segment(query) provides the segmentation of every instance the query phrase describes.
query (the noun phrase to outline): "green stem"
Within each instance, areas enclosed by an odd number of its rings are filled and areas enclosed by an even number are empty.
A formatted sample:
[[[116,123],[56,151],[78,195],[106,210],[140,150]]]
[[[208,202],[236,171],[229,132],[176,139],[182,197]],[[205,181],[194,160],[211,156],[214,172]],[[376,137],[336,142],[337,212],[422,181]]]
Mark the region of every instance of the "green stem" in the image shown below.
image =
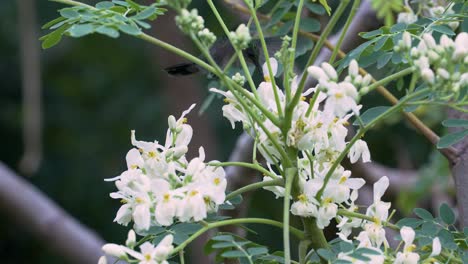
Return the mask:
[[[286,264],[290,264],[291,262],[290,247],[289,230],[290,202],[290,198],[294,177],[297,172],[297,168],[287,168],[285,171],[285,178],[286,180],[283,204],[283,222],[285,226],[283,229],[283,238],[284,256]]]
[[[182,250],[191,242],[202,234],[211,229],[219,227],[228,225],[247,224],[262,224],[269,225],[284,229],[284,224],[278,221],[268,219],[258,218],[240,218],[236,219],[231,219],[210,223],[206,224],[205,226],[193,234],[187,239],[171,251],[171,255]],[[293,227],[289,227],[290,232],[294,235],[299,239],[303,239],[304,237],[302,231],[298,229]]]
[[[185,263],[184,256],[184,250],[180,250],[182,251],[179,251],[179,254],[180,264],[184,264]]]
[[[304,2],[304,0],[300,0],[299,5],[298,3],[297,11],[294,24],[292,39],[291,46],[291,52],[289,60],[289,65],[288,72],[292,72],[294,68],[295,58],[295,54],[297,43],[299,28]],[[291,95],[290,87],[289,83],[285,88],[286,90],[287,102],[289,103]],[[286,68],[285,70],[285,74],[286,78],[288,78],[288,74],[286,74]]]
[[[269,176],[272,178],[278,178],[276,175],[267,170],[261,166],[257,164],[255,164],[244,162],[211,162],[207,165],[220,167],[220,166],[224,167],[229,166],[236,166],[248,168],[256,170],[260,172],[265,175]]]
[[[222,28],[225,34],[230,42],[232,47],[234,48],[235,52],[239,59],[245,75],[253,93],[255,94],[256,98],[258,98],[258,94],[257,93],[256,88],[249,70],[248,69],[245,59],[242,52],[234,45],[230,35],[230,32],[225,23],[214,4],[212,0],[207,1],[212,11]]]
[[[253,6],[249,5],[247,1],[244,1],[249,8],[251,14],[253,18],[257,30],[263,51],[265,57],[268,70],[272,87],[274,94],[275,100],[277,107],[277,109],[279,116],[283,116],[283,111],[281,105],[279,97],[279,89],[276,85],[275,80],[275,76],[273,73],[270,61],[270,57],[269,54],[263,33],[263,31],[257,16],[256,11]]]
[[[341,46],[345,36],[347,33],[349,27],[360,5],[361,0],[354,0],[354,1],[347,19],[344,26],[341,31],[340,37],[338,41],[333,50],[333,52],[330,58],[329,63],[329,64],[333,64],[334,60],[335,60],[339,50]]]
[[[362,214],[354,212],[351,212],[343,209],[339,209],[337,214],[339,215],[348,217],[361,219],[373,222],[375,222],[376,218],[372,217]],[[400,229],[398,226],[386,221],[381,221],[383,225],[398,231]]]
[[[305,264],[307,260],[307,258],[306,258],[308,246],[310,245],[311,241],[309,240],[303,240],[299,242],[298,251],[299,259],[299,263],[301,264]]]
[[[375,82],[367,87],[367,89],[362,89],[361,91],[365,92],[366,94],[383,85],[397,79],[412,73],[416,70],[415,69],[414,67],[410,67],[405,69],[388,76],[380,80]]]
[[[258,189],[269,186],[284,186],[284,180],[282,179],[274,179],[276,180],[265,181],[253,183],[242,187],[228,194],[225,199],[227,201],[233,198],[238,195],[242,194],[242,193]]]
[[[293,98],[286,107],[284,125],[283,129],[285,129],[283,133],[288,131],[291,126],[292,118],[295,106],[297,105],[302,95],[308,74],[307,68],[312,65],[319,53],[325,41],[329,35],[349,3],[350,0],[342,0],[340,4],[322,33],[313,50],[304,69],[305,69],[303,73],[296,92]]]
[[[324,178],[324,182],[322,187],[317,194],[316,197],[317,200],[321,201],[321,197],[325,189],[327,184],[331,177],[334,171],[344,158],[347,154],[356,141],[362,137],[364,133],[378,122],[395,112],[399,110],[404,105],[409,101],[414,98],[415,98],[428,91],[428,88],[426,88],[418,91],[401,99],[398,103],[393,106],[363,127],[357,133],[346,146],[344,150],[340,154],[328,171]]]

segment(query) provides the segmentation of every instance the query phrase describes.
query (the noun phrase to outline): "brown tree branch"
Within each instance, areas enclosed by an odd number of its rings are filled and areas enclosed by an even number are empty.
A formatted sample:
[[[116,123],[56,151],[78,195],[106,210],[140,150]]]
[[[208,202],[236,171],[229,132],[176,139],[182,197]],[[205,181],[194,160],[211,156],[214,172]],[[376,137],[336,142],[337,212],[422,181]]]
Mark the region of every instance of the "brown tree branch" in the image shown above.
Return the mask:
[[[92,231],[81,224],[34,186],[16,174],[6,166],[0,162],[0,210],[6,215],[32,234],[48,248],[63,257],[65,263],[97,263],[100,256],[104,254],[100,248],[106,243]]]
[[[41,82],[40,73],[39,42],[37,39],[36,24],[36,15],[35,0],[17,0],[18,10],[18,29],[19,35],[22,82],[22,90],[23,104],[22,102],[23,126],[22,130],[23,136],[23,144],[24,152],[19,164],[19,168],[22,173],[26,175],[32,175],[38,170],[42,157],[42,125]]]

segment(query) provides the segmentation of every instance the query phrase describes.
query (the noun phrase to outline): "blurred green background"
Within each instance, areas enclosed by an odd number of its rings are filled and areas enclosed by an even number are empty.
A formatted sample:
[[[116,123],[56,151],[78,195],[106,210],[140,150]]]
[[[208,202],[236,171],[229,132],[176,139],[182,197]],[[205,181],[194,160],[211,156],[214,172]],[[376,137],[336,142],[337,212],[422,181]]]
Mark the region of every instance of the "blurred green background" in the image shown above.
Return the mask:
[[[125,154],[130,148],[130,129],[136,129],[138,139],[164,141],[169,113],[177,116],[193,102],[200,104],[207,94],[207,80],[201,75],[181,79],[169,78],[162,69],[183,60],[168,54],[155,47],[125,35],[117,40],[94,35],[78,39],[65,39],[58,46],[40,53],[41,67],[43,131],[43,159],[37,172],[26,178],[80,222],[94,231],[107,241],[123,243],[128,229],[112,222],[119,205],[118,201],[110,199],[108,194],[115,189],[113,183],[105,183],[103,179],[113,177],[125,170]],[[23,152],[22,125],[21,69],[18,28],[18,14],[16,0],[0,1],[0,137],[2,141],[0,149],[0,160],[16,171]],[[42,241],[35,239],[4,212],[0,212],[0,263],[64,263],[61,257],[49,252]],[[222,100],[215,100],[210,109],[201,117],[194,111],[188,119],[195,129],[193,152],[201,145],[205,146],[208,159],[226,160],[240,131],[231,129],[227,120],[223,119],[221,110]],[[367,135],[374,160],[393,166],[398,166],[395,145],[383,138],[395,139],[408,150],[411,167],[418,167],[426,161],[431,148],[428,143],[405,124],[390,123],[392,129],[378,128]],[[193,50],[192,46],[175,28],[169,15],[159,21],[151,32],[172,43],[177,43],[185,49]],[[273,216],[279,220],[281,208],[264,206],[274,199],[272,194],[262,192],[255,195],[250,210],[252,216]],[[61,5],[46,1],[36,1],[37,23],[35,27],[39,36],[45,34],[39,26],[56,17],[56,11]],[[280,231],[262,227],[257,230],[261,235],[252,235],[252,239],[271,246],[275,251],[281,247]],[[372,106],[385,101],[376,95],[367,98],[364,102]],[[207,16],[207,25],[215,31],[213,17]],[[238,22],[231,13],[227,18],[230,24],[234,25]],[[194,6],[207,11],[202,5],[203,1],[195,1]]]

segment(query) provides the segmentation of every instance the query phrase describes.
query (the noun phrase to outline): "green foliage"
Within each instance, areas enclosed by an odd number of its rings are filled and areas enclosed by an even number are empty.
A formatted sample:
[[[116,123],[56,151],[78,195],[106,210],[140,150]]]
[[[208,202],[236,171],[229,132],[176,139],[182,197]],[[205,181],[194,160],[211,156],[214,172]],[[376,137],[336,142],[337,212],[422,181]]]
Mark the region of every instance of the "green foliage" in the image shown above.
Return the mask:
[[[239,259],[240,263],[285,263],[281,253],[277,252],[273,254],[268,254],[268,248],[243,238],[230,233],[218,233],[216,236],[212,237],[210,241],[205,246],[205,253],[208,254],[216,252],[216,259],[220,261],[225,258],[230,259]]]
[[[455,34],[453,30],[447,25],[451,22],[458,21],[465,21],[468,14],[468,9],[460,4],[454,5],[455,14],[445,14],[438,18],[422,18],[414,23],[409,25],[401,23],[395,24],[387,24],[379,29],[368,32],[359,33],[361,37],[368,40],[347,54],[345,58],[341,60],[339,65],[338,70],[342,70],[348,66],[352,59],[356,59],[361,67],[365,68],[377,63],[377,69],[381,69],[391,62],[395,68],[403,64],[407,63],[407,59],[399,52],[394,52],[394,47],[397,46],[402,37],[404,30],[415,36],[419,36],[425,33],[433,31],[450,36]],[[380,1],[384,4],[394,3],[395,1]]]
[[[468,136],[468,129],[464,129],[464,130],[457,132],[452,133],[442,136],[437,144],[437,148],[441,149],[442,148],[446,148],[455,144],[460,141],[466,136]]]
[[[377,12],[377,16],[379,19],[383,19],[386,26],[390,26],[394,24],[394,19],[395,13],[397,13],[403,10],[403,0],[372,0],[372,6]]]
[[[448,258],[451,257],[463,256],[464,252],[468,247],[468,237],[466,233],[458,231],[455,227],[455,215],[452,209],[447,204],[442,204],[439,209],[439,217],[434,217],[431,213],[424,209],[420,208],[417,208],[413,211],[418,218],[405,218],[396,223],[400,227],[407,226],[413,228],[416,233],[415,241],[417,242],[418,248],[426,249],[426,253],[430,253],[429,249],[433,241],[436,236],[440,240],[442,247],[442,255],[445,261],[450,262]]]
[[[360,120],[355,120],[353,124],[353,125],[357,125],[361,124],[362,125],[366,125],[376,119],[389,109],[391,108],[387,106],[377,106],[379,107],[374,107],[367,110],[361,115],[359,117]]]
[[[119,37],[119,32],[131,35],[139,35],[143,29],[149,29],[151,26],[144,20],[154,20],[158,16],[163,14],[167,10],[162,8],[160,3],[155,3],[148,6],[138,4],[130,0],[123,1],[113,0],[112,2],[108,1],[99,2],[94,7],[86,5],[82,5],[60,9],[59,12],[61,16],[45,24],[42,28],[54,30],[39,39],[43,41],[41,46],[45,49],[49,48],[59,43],[63,35],[78,38],[94,33],[98,33],[113,38]]]

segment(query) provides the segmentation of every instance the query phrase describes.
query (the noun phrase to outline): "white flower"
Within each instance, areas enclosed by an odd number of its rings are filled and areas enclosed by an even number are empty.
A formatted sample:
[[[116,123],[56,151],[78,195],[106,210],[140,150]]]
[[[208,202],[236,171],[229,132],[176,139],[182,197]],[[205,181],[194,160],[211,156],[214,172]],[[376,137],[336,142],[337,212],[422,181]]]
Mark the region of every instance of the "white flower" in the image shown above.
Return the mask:
[[[373,203],[372,205],[368,207],[366,214],[370,216],[374,217],[382,221],[385,221],[388,217],[388,211],[391,205],[391,203],[390,202],[386,202],[380,201],[389,185],[389,181],[387,177],[385,176],[384,176],[375,183],[374,184]]]
[[[274,198],[284,197],[284,191],[285,191],[284,187],[278,186],[265,186],[267,187],[263,187],[263,189],[268,190],[274,193],[276,197]],[[264,175],[262,182],[263,181],[264,182],[268,181],[272,181],[274,179],[269,176]],[[269,166],[271,169],[271,165],[269,164],[266,165]]]
[[[225,92],[215,88],[211,88],[210,91],[213,92],[221,94],[225,97],[224,101],[228,103],[222,107],[223,115],[225,117],[230,121],[233,129],[235,128],[235,122],[243,122],[245,127],[246,124],[250,126],[250,123],[248,117],[240,104],[233,94],[229,91]]]
[[[330,224],[330,220],[337,216],[338,206],[327,199],[324,199],[324,200],[319,207],[319,209],[316,217],[317,219],[317,227],[321,229],[323,229]]]
[[[359,109],[356,102],[358,95],[357,89],[354,86],[354,85],[348,82],[342,82],[338,84],[334,83],[329,83],[329,88],[327,91],[328,97],[325,103],[324,112],[328,113],[332,113],[338,117],[342,117],[351,110],[355,113],[359,113]]]
[[[163,226],[168,226],[172,224],[173,223],[173,219],[176,214],[177,207],[179,206],[179,200],[173,197],[172,193],[168,190],[166,191],[161,193],[158,197],[158,202],[155,208],[155,216],[156,222]]]
[[[305,194],[302,194],[298,196],[298,200],[293,203],[291,207],[291,213],[295,215],[306,217],[309,217],[317,215],[317,205],[318,203],[311,197],[313,199],[309,199]]]
[[[177,216],[181,222],[187,222],[191,220],[195,221],[195,222],[203,220],[207,215],[207,207],[204,199],[202,195],[202,186],[192,186],[189,188],[187,188],[186,196],[181,201],[176,211]]]
[[[139,260],[138,264],[164,264],[168,263],[166,260],[173,249],[172,243],[173,241],[173,235],[168,235],[163,238],[159,244],[155,248],[150,242],[146,242],[141,245],[140,248],[141,253],[127,248],[125,248],[126,252],[134,258]]]
[[[418,254],[413,252],[412,252],[414,248],[413,242],[415,237],[415,233],[413,229],[405,226],[401,228],[400,233],[403,240],[405,244],[403,252],[399,252],[394,262],[394,264],[417,264],[420,258]]]
[[[266,82],[270,82],[272,78],[276,75],[278,67],[278,63],[276,59],[274,58],[270,58],[269,60],[271,68],[272,68],[272,72],[273,76],[270,76],[267,63],[265,62],[262,67],[263,75]]]
[[[102,248],[103,251],[108,255],[113,256],[119,258],[126,256],[125,247],[124,247],[120,245],[109,243],[110,244],[105,244]]]
[[[363,161],[364,163],[372,161],[370,159],[370,152],[367,145],[365,141],[361,140],[357,140],[353,146],[351,148],[348,154],[351,163],[355,163],[361,156]]]

